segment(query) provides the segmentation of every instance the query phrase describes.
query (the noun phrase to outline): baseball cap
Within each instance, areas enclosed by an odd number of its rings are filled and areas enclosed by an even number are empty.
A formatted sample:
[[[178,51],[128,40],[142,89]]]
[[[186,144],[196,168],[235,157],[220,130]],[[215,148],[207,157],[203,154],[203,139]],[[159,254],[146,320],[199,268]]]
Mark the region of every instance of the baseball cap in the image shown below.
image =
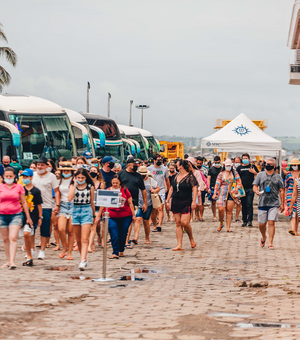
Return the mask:
[[[31,177],[33,176],[33,170],[28,168],[29,169],[25,169],[22,174],[22,176],[26,176]]]
[[[108,162],[116,162],[116,159],[111,156],[105,156],[102,160],[102,164],[104,164]]]
[[[139,162],[134,158],[130,158],[127,160],[127,164],[132,164],[130,163],[139,164]]]
[[[92,158],[92,156],[91,152],[87,151],[86,150],[83,154],[84,157],[88,159],[91,158]]]
[[[37,163],[42,163],[47,164],[48,163],[48,159],[46,157],[42,156],[37,160]]]

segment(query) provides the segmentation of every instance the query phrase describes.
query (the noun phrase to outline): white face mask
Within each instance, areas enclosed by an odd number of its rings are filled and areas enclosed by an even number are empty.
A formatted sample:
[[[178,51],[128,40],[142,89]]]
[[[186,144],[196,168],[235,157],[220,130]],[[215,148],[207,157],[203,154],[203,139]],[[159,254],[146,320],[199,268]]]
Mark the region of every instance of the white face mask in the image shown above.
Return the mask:
[[[53,171],[52,170],[52,168],[50,167],[48,167],[45,169],[49,172]]]
[[[10,185],[11,184],[14,182],[14,178],[11,178],[7,179],[9,178],[4,178],[5,183]]]
[[[297,165],[293,165],[292,167],[291,165],[292,170],[296,171],[297,169],[298,171],[298,166]]]
[[[218,168],[222,165],[219,163],[214,163],[214,165],[217,169]]]
[[[45,169],[39,170],[38,169],[36,170],[38,174],[43,174],[47,171]]]
[[[227,171],[231,171],[232,167],[233,166],[225,166],[225,170]]]
[[[83,165],[81,164],[77,164],[77,169],[79,169],[83,167]]]
[[[91,159],[87,159],[88,164],[91,164]]]
[[[235,167],[238,167],[242,164],[239,163],[235,163]]]

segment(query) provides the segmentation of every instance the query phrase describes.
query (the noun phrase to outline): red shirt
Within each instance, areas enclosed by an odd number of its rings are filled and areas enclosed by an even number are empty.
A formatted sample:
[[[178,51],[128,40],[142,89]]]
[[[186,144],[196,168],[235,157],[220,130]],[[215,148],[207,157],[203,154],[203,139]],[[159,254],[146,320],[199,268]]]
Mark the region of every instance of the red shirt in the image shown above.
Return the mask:
[[[20,202],[20,196],[21,194],[25,194],[25,190],[23,186],[19,184],[13,184],[13,185],[10,190],[5,183],[1,183],[0,186],[0,214],[9,215],[16,214],[22,212],[22,210]]]
[[[106,208],[106,210],[104,210],[109,212],[109,217],[114,218],[120,218],[125,217],[133,215],[132,214],[131,210],[128,204],[128,198],[132,197],[131,196],[130,192],[122,187],[121,186],[120,190],[122,194],[122,197],[126,199],[126,201],[123,207],[119,208]],[[111,188],[107,190],[113,190],[112,186]]]

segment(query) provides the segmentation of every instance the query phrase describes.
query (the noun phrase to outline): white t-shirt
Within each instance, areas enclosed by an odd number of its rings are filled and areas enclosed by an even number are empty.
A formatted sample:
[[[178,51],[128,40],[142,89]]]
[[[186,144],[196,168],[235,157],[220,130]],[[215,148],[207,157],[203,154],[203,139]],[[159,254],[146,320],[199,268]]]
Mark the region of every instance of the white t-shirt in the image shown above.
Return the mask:
[[[42,197],[43,202],[42,207],[44,209],[52,209],[53,201],[53,194],[52,189],[55,189],[59,187],[59,183],[55,175],[49,172],[48,171],[46,175],[41,176],[36,172],[35,171],[33,176],[32,183],[32,184],[39,189],[40,189]]]
[[[167,168],[163,165],[156,167],[153,165],[152,165],[147,168],[147,169],[151,174],[157,183],[158,186],[160,187],[161,191],[165,191],[165,179],[169,177],[169,173],[168,168]]]
[[[59,184],[60,197],[60,201],[63,202],[69,202],[68,197],[69,192],[69,188],[72,178],[71,176],[70,178],[66,179],[62,179],[60,186]]]

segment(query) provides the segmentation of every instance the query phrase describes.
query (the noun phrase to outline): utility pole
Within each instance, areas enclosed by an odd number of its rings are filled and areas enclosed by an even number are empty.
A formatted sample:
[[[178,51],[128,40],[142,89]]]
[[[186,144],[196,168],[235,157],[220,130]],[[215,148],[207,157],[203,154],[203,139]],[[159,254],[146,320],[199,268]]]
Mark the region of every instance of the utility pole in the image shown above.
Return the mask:
[[[143,130],[143,110],[146,109],[150,108],[150,106],[148,105],[137,105],[136,107],[137,109],[141,109],[141,127]]]
[[[108,117],[110,117],[110,103],[111,95],[108,91]]]
[[[130,100],[130,113],[129,122],[129,126],[133,126],[132,121],[132,108],[133,100]]]
[[[89,113],[89,96],[90,84],[91,83],[87,82],[87,111],[85,112]]]

